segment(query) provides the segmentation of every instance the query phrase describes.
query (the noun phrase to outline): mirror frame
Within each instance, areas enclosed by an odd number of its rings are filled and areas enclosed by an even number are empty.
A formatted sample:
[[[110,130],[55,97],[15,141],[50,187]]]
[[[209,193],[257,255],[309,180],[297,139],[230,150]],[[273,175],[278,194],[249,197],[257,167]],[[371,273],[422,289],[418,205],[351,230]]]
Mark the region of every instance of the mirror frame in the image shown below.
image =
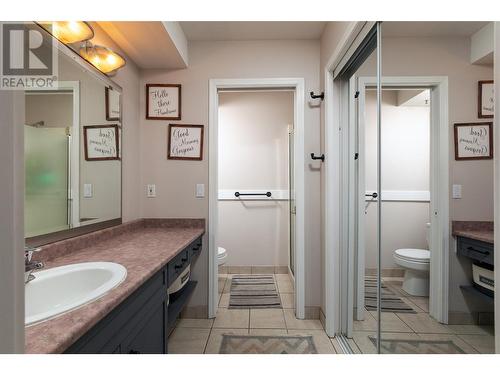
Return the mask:
[[[120,185],[121,191],[120,214],[119,218],[107,220],[92,224],[86,225],[46,234],[32,237],[25,237],[25,246],[37,247],[79,236],[107,228],[122,224],[123,208],[123,159],[120,162]],[[123,92],[122,87],[117,84],[106,75],[98,70],[94,66],[84,59],[74,50],[69,46],[61,42],[45,29],[35,22],[32,22],[39,28],[40,32],[44,33],[54,40],[57,48],[60,53],[59,58],[66,58],[75,63],[85,71],[95,78],[103,83],[103,87],[110,88],[120,93],[120,124],[121,128],[120,135],[120,145],[123,153],[123,117],[122,96]]]

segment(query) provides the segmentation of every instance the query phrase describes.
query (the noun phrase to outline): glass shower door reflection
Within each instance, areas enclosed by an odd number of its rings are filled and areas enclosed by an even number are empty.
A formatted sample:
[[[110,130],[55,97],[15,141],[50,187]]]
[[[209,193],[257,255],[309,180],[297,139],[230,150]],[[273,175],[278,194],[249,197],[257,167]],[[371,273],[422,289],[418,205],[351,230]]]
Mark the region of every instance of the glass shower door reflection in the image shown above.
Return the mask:
[[[25,237],[32,237],[62,230],[69,228],[68,186],[68,136],[65,128],[36,127],[25,125],[24,129],[25,157]]]

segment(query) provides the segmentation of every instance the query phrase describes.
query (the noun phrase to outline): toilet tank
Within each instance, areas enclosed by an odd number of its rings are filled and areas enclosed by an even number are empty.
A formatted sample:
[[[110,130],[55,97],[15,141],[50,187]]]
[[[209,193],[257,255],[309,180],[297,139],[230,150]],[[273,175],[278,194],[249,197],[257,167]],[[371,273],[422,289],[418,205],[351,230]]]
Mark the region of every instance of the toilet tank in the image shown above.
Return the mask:
[[[430,249],[430,237],[431,227],[431,223],[426,223],[426,240],[428,248]]]

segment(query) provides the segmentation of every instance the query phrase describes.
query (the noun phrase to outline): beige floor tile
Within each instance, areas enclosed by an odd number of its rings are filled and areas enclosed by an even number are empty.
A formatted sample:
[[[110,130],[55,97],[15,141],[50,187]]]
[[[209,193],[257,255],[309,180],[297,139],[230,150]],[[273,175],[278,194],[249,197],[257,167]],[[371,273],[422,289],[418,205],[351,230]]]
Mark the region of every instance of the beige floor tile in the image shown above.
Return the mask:
[[[382,332],[413,332],[413,330],[398,317],[395,313],[389,312],[381,312],[381,328]],[[376,324],[377,311],[370,311],[370,313],[374,319]]]
[[[466,334],[485,335],[494,335],[494,326],[490,326],[468,325],[448,325],[447,327],[452,330],[455,334],[463,334],[468,335]]]
[[[319,320],[302,320],[295,318],[295,314],[293,309],[283,309],[285,318],[286,326],[288,330],[298,330],[296,329],[303,330],[303,329],[310,330],[323,330],[323,326]]]
[[[223,293],[221,296],[219,303],[219,307],[227,308],[229,305],[230,293]]]
[[[495,340],[494,336],[484,335],[457,335],[468,344],[471,345],[474,349],[483,354],[490,354],[495,353]]]
[[[233,309],[219,308],[213,326],[215,328],[249,328],[249,309]]]
[[[451,334],[453,333],[446,325],[438,323],[437,321],[432,318],[426,313],[409,314],[407,313],[397,313],[398,317],[411,328],[417,333],[436,333]]]
[[[408,297],[408,298],[411,302],[417,306],[425,312],[429,313],[429,298],[427,297]]]
[[[345,354],[342,349],[336,338],[330,338],[330,340],[334,349],[337,355],[338,354]]]
[[[456,335],[438,334],[418,334],[421,340],[438,341],[451,341],[457,346],[466,354],[478,354],[478,352],[470,345]],[[451,354],[449,353],[439,353],[442,354]]]
[[[354,320],[353,325],[353,330],[356,331],[376,331],[377,329],[377,322],[370,312],[365,311],[364,318],[364,320]]]
[[[231,284],[233,279],[228,277],[226,281],[223,289],[218,291],[222,291],[222,293],[230,293]]]
[[[286,327],[283,310],[281,309],[268,308],[270,309],[250,309],[250,328],[269,328],[286,329]]]
[[[281,302],[283,310],[284,309],[293,309],[294,307],[294,293],[280,293]]]
[[[277,279],[277,285],[279,293],[293,293],[294,291],[294,287],[292,282],[288,279]]]
[[[181,328],[204,328],[208,329],[212,328],[213,323],[215,319],[178,319],[176,327]]]
[[[213,328],[211,332],[206,346],[205,353],[208,354],[219,354],[220,346],[222,342],[222,338],[224,334],[244,335],[248,335],[248,329],[223,329]]]
[[[350,347],[354,354],[362,354],[362,353],[358,346],[352,338],[348,338],[347,341]]]
[[[377,354],[376,341],[371,340],[370,337],[376,338],[376,332],[369,332],[367,331],[363,332],[359,331],[357,332],[353,332],[353,339],[360,351],[364,354]],[[399,340],[418,340],[419,336],[414,333],[382,333],[382,338],[388,340],[396,339]]]
[[[268,275],[270,274],[274,274],[275,268],[274,266],[252,266],[251,269],[252,274],[264,274]]]
[[[314,343],[319,354],[336,354],[334,347],[330,339],[324,331],[316,330],[289,330],[287,335],[300,336],[312,336]]]
[[[275,280],[278,281],[283,281],[285,282],[290,281],[291,283],[292,279],[287,273],[285,274],[275,274]]]
[[[188,328],[176,327],[170,336],[168,342],[168,352],[171,354],[203,354],[210,334],[210,329],[196,328]]]
[[[228,273],[231,274],[242,274],[240,275],[246,274],[250,275],[251,273],[251,266],[229,266],[228,269]]]
[[[258,328],[254,329],[250,328],[249,333],[249,335],[260,336],[286,336],[287,334],[287,330],[285,329],[266,329]]]

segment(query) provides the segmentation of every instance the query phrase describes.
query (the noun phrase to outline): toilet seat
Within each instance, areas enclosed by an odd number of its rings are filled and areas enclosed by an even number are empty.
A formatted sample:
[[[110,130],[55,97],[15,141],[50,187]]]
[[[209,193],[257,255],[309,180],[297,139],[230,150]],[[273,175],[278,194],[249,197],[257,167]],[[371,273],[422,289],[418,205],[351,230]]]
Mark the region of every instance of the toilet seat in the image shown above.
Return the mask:
[[[414,262],[423,263],[430,263],[430,251],[423,249],[404,248],[402,249],[398,249],[395,251],[395,255],[403,260]]]
[[[218,247],[218,256],[217,254],[218,264],[220,265],[224,264],[226,261],[227,256],[227,252],[225,248],[222,247]]]

